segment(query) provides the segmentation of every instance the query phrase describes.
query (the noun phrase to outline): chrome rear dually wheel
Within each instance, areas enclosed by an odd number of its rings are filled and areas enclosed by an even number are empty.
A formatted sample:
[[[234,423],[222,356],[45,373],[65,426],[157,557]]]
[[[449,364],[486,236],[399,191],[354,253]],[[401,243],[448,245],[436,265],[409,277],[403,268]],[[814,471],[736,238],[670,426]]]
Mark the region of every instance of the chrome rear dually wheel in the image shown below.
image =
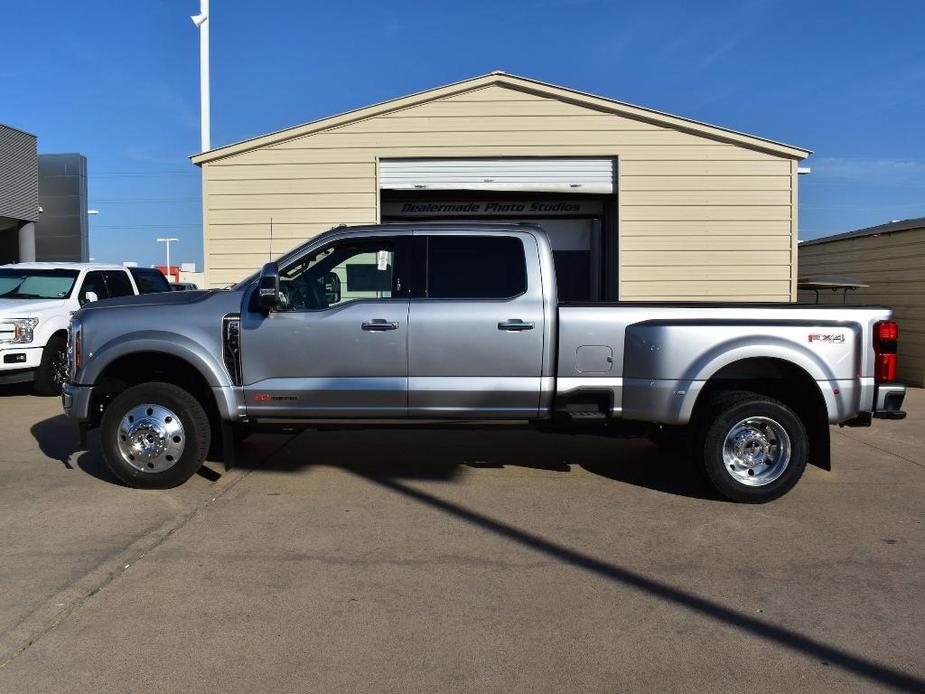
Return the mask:
[[[735,424],[726,435],[723,448],[723,458],[727,471],[737,482],[749,486],[762,486],[772,483],[784,473],[791,459],[791,447],[790,438],[785,428],[778,422],[768,417],[759,416],[744,419]]]
[[[720,392],[698,417],[695,452],[706,475],[714,488],[725,497],[738,502],[763,503],[782,496],[796,484],[804,471],[808,456],[808,437],[803,423],[791,407],[782,402],[761,394],[746,391]]]

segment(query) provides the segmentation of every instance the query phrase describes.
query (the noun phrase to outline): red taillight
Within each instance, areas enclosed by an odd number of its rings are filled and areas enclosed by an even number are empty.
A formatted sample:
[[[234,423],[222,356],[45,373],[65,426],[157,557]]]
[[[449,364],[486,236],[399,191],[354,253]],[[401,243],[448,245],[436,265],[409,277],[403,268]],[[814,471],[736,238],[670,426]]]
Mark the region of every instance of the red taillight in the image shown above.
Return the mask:
[[[882,342],[887,341],[891,341],[895,342],[898,338],[899,332],[898,324],[894,321],[881,321],[875,324],[875,331],[877,339]]]
[[[874,371],[875,381],[879,383],[895,381],[897,366],[897,343],[899,332],[898,324],[893,321],[881,321],[874,324],[873,345],[875,356]]]
[[[880,354],[876,356],[875,367],[875,381],[878,383],[885,383],[894,381],[896,376],[896,371],[897,361],[896,354]]]

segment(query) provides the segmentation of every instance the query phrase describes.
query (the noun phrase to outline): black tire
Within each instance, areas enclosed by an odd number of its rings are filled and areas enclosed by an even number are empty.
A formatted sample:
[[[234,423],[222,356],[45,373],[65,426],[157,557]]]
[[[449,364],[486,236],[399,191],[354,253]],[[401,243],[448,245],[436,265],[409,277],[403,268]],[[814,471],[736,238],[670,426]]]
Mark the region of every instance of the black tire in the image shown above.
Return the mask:
[[[101,422],[100,437],[104,459],[111,472],[121,481],[131,487],[147,489],[164,489],[179,486],[195,474],[202,464],[210,445],[211,431],[208,416],[199,401],[186,390],[168,383],[152,382],[131,387],[119,394],[106,409]],[[146,403],[161,406],[171,411],[182,424],[185,437],[185,444],[181,455],[168,469],[155,472],[146,472],[138,469],[124,459],[119,449],[120,425],[122,420],[133,408]]]
[[[694,448],[695,455],[707,478],[715,490],[730,500],[743,503],[763,503],[776,499],[788,492],[799,480],[805,469],[808,457],[809,444],[805,426],[792,408],[777,400],[753,392],[738,391],[719,394],[698,419],[696,442]],[[750,418],[765,418],[783,429],[789,442],[789,460],[776,478],[765,483],[745,483],[739,479],[765,470],[761,464],[752,469],[748,467],[729,465],[724,457],[724,447],[727,437],[738,424]]]
[[[67,353],[67,338],[61,334],[52,336],[43,350],[41,362],[35,373],[34,390],[36,394],[47,396],[60,396],[67,377],[68,364]]]

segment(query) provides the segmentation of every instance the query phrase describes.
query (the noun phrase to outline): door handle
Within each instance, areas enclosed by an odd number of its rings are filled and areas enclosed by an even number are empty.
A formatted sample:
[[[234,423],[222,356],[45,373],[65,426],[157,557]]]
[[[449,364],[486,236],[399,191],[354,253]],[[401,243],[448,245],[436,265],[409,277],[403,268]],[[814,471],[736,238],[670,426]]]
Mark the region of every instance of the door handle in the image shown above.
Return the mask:
[[[361,323],[361,329],[365,331],[370,331],[377,332],[395,330],[399,327],[399,323],[387,321],[384,319],[374,319]]]
[[[526,322],[519,319],[510,319],[498,323],[498,329],[504,331],[509,331],[516,332],[528,330],[532,330],[534,327],[534,322]]]

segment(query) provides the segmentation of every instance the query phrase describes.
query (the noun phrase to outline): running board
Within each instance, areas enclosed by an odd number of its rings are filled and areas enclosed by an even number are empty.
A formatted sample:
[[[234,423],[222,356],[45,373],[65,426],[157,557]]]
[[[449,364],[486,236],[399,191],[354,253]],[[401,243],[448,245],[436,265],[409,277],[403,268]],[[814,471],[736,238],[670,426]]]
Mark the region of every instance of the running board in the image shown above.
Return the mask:
[[[594,422],[603,422],[607,420],[607,415],[602,412],[594,410],[588,411],[573,411],[565,410],[558,413],[563,417],[573,422],[589,423]]]

